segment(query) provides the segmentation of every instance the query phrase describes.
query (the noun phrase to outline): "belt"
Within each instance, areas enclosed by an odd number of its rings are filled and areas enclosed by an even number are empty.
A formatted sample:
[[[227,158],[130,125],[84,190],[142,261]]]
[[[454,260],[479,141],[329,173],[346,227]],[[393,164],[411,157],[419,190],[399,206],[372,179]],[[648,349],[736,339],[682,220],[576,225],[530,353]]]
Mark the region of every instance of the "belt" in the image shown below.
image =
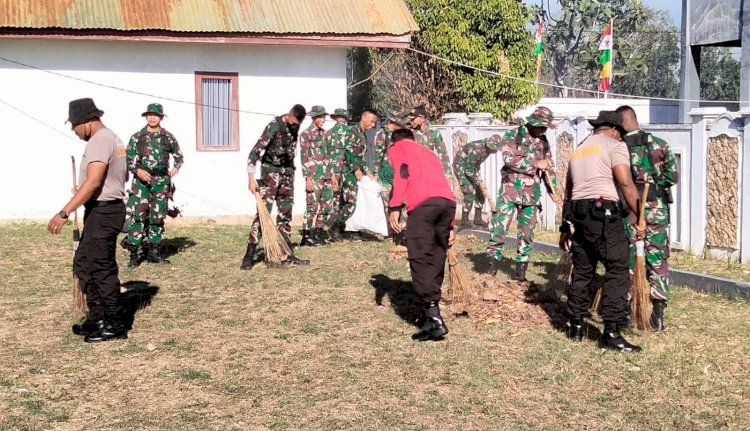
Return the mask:
[[[122,204],[124,205],[124,201],[121,199],[118,199],[114,200],[101,201],[97,200],[90,200],[84,204],[85,208],[104,207],[115,205]]]

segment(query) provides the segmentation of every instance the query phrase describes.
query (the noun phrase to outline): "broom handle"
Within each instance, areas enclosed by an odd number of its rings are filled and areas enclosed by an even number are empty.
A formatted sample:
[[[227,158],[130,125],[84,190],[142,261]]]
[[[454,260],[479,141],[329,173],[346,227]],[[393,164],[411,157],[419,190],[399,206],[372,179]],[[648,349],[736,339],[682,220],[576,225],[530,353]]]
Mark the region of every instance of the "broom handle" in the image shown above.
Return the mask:
[[[645,207],[647,199],[649,188],[649,183],[645,183],[642,193],[640,205],[639,209],[638,228],[644,229],[646,224],[645,215]]]
[[[77,191],[77,177],[75,157],[71,155],[72,173],[72,177],[74,195]],[[74,219],[74,228],[78,230],[78,225],[77,210],[73,210]]]
[[[496,205],[493,196],[491,196],[485,184],[482,182],[480,186],[480,189],[488,202],[492,213],[496,213]]]

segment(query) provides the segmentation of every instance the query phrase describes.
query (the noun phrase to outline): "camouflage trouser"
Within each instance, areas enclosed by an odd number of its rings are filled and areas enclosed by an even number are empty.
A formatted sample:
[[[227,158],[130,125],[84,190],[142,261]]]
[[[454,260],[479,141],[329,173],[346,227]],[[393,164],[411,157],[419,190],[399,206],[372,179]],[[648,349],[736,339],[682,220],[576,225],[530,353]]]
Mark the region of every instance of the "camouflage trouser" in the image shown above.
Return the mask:
[[[647,207],[645,211],[647,223],[645,241],[645,252],[646,272],[650,287],[650,294],[652,299],[668,300],[670,295],[669,282],[669,268],[667,259],[670,255],[670,244],[668,236],[669,226],[669,213],[668,208],[651,208]],[[630,217],[625,219],[626,231],[630,244],[630,267],[632,272],[635,264],[635,226],[637,222],[636,216],[632,212]]]
[[[274,202],[276,202],[278,211],[276,222],[278,230],[286,240],[290,241],[291,235],[291,228],[290,224],[292,216],[293,199],[294,195],[293,187],[294,177],[294,169],[288,168],[278,172],[265,172],[261,171],[261,177],[258,181],[258,190],[268,211],[271,212]],[[256,213],[248,237],[248,244],[258,244],[262,235],[260,224],[259,214]]]
[[[132,180],[131,188],[128,194],[126,224],[128,233],[127,240],[131,245],[140,245],[147,236],[148,243],[155,244],[163,240],[164,224],[168,203],[167,198],[171,181],[169,176],[152,176],[150,184],[145,183],[136,177]]]
[[[313,183],[313,192],[306,192],[306,210],[304,214],[304,220],[303,229],[307,230],[311,230],[315,228],[323,228],[324,224],[327,225],[332,212],[334,194],[330,179],[326,178],[320,178]]]
[[[476,174],[471,175],[460,169],[456,174],[457,182],[458,180],[463,196],[463,212],[471,212],[472,208],[483,208],[485,201],[485,196],[478,187],[481,183],[481,181]]]
[[[338,201],[336,217],[336,221],[341,224],[345,224],[354,212],[356,204],[358,185],[356,178],[353,174],[345,174],[339,190],[336,193],[335,200]]]
[[[522,206],[512,201],[506,200],[503,195],[499,195],[497,201],[497,212],[492,215],[492,219],[490,225],[490,231],[491,235],[487,249],[487,254],[494,257],[498,260],[502,260],[502,250],[506,236],[515,213],[517,212],[517,254],[515,258],[515,262],[528,262],[530,254],[532,250],[533,238],[533,233],[537,220],[537,206]]]

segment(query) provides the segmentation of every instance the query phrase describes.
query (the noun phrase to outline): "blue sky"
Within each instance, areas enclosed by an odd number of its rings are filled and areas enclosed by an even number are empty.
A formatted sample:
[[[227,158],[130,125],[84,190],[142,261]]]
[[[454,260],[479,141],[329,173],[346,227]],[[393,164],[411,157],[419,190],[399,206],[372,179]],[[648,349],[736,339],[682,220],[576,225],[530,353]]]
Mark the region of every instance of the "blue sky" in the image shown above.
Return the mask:
[[[682,5],[682,0],[642,0],[642,3],[645,4],[654,9],[661,10],[666,10],[672,17],[676,26],[680,27],[681,23]],[[553,15],[559,10],[560,6],[557,0],[549,0]],[[540,0],[524,0],[524,3],[529,4],[540,4]],[[547,0],[544,0],[544,4],[547,5]]]

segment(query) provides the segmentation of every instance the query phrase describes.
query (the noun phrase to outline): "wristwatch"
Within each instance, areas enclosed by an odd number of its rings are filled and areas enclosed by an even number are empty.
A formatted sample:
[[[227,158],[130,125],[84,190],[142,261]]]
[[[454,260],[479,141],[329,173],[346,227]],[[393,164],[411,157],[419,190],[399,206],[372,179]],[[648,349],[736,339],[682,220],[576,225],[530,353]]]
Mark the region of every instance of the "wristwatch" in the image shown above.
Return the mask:
[[[57,214],[63,219],[67,219],[69,216],[64,210],[62,210]]]

